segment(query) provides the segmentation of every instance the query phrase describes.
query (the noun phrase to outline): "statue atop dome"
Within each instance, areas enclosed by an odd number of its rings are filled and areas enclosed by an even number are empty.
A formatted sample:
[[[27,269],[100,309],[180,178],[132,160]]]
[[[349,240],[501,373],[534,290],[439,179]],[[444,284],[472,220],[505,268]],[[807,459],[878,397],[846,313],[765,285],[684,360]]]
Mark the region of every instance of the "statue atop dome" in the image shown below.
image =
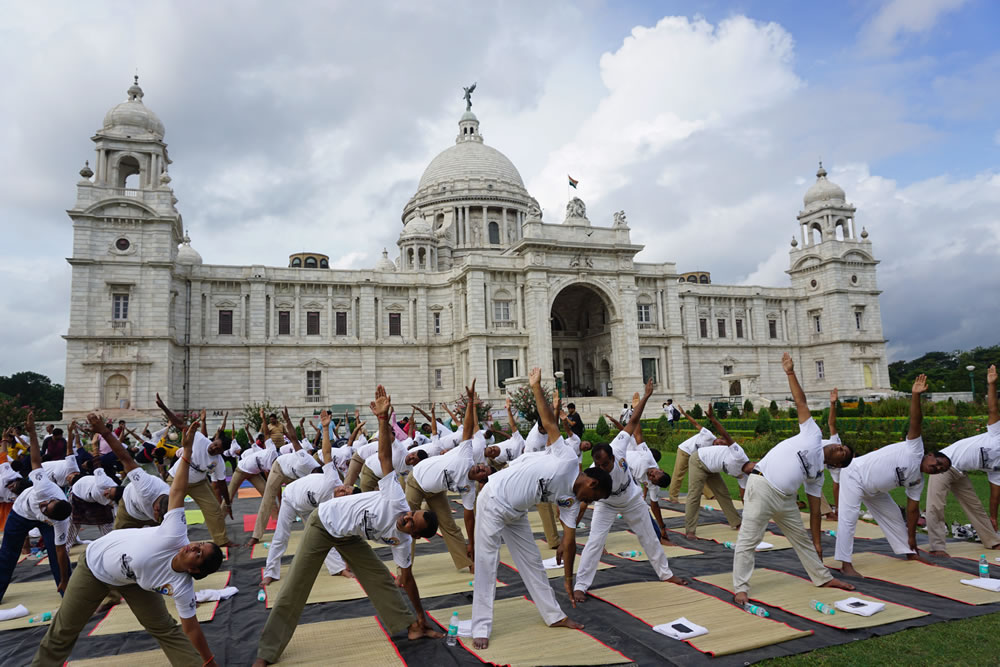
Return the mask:
[[[464,98],[466,102],[466,112],[471,111],[472,104],[471,99],[472,93],[475,91],[477,84],[475,81],[471,86],[467,87],[463,87],[464,93]]]
[[[563,224],[572,224],[589,226],[591,224],[586,214],[586,206],[582,199],[578,197],[574,197],[567,203],[566,212],[566,217]]]

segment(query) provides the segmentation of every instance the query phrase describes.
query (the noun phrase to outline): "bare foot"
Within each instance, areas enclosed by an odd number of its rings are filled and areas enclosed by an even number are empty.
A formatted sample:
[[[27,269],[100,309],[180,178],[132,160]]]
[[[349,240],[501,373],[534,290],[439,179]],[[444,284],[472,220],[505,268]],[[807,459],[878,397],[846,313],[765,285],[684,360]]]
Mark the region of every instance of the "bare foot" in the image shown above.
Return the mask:
[[[681,585],[685,585],[683,586],[689,585],[689,581],[681,577],[675,575],[665,581],[676,584]]]
[[[573,601],[578,604],[586,602],[586,594],[584,591],[576,590],[573,593]]]
[[[680,546],[675,543],[674,543],[667,538],[663,536],[660,540],[661,545],[675,547]]]
[[[685,533],[685,538],[689,540],[693,540],[696,539],[696,534],[694,533]]]
[[[853,577],[864,578],[851,563],[845,562],[842,565],[842,572],[845,576],[849,576]]]
[[[442,632],[430,629],[424,623],[417,621],[410,625],[408,629],[408,639],[413,640],[424,638],[441,638],[444,636]]]
[[[346,578],[352,579],[356,578],[352,570],[348,567],[344,567],[346,568],[337,574]]]
[[[473,644],[474,648],[478,650],[482,650],[488,648],[489,644],[489,638],[474,638]]]
[[[474,574],[475,570],[473,569],[475,568],[474,564],[470,564],[469,569],[470,574]]]
[[[737,531],[740,529],[741,525],[742,524],[738,524],[734,526],[730,526],[731,530],[735,530]]]
[[[929,552],[931,556],[937,557],[940,558],[950,558],[950,556],[947,552],[943,551],[933,551],[933,550]]]
[[[567,617],[550,625],[549,627],[562,627],[572,629],[583,629],[584,625],[574,621]]]
[[[246,545],[251,547],[259,543],[261,541],[256,538],[252,537],[251,538]]]
[[[838,520],[838,516],[834,511],[823,516],[824,521],[825,520],[832,521],[836,521]]]
[[[264,577],[261,582],[260,587],[264,588],[269,585],[274,581],[274,579],[270,577]]]
[[[737,605],[743,607],[749,600],[748,593],[744,592],[740,592],[734,596],[734,600]]]
[[[824,587],[835,588],[848,591],[855,590],[855,586],[846,582],[841,581],[837,579],[833,579],[821,586]]]

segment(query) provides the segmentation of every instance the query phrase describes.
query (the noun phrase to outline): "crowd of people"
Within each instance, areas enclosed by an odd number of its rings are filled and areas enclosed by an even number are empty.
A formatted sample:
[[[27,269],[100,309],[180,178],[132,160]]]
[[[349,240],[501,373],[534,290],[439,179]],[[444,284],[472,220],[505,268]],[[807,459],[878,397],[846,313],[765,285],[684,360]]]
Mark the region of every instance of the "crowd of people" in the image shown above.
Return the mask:
[[[261,499],[249,545],[263,540],[270,517],[277,520],[260,583],[264,588],[282,576],[281,563],[297,518],[304,522],[301,540],[259,639],[256,666],[276,663],[293,635],[322,564],[329,574],[357,578],[389,633],[405,631],[411,640],[442,636],[427,620],[421,600],[415,540],[441,535],[456,570],[468,570],[473,577],[472,638],[476,649],[488,648],[501,546],[505,545],[546,626],[581,628],[562,608],[549,581],[527,514],[537,508],[548,544],[563,567],[563,587],[572,608],[587,601],[612,524],[623,519],[647,558],[654,578],[684,586],[689,582],[674,573],[661,545],[670,545],[659,500],[680,501],[680,480],[688,478],[683,535],[696,540],[701,498],[714,496],[734,532],[733,580],[736,604],[747,604],[757,548],[772,520],[790,543],[814,585],[852,590],[854,585],[834,577],[823,563],[821,519],[837,519],[835,556],[843,576],[860,577],[852,562],[855,529],[864,503],[897,555],[923,560],[915,539],[925,475],[930,475],[925,512],[931,557],[946,557],[944,504],[953,493],[988,549],[1000,548],[996,517],[1000,503],[1000,416],[995,365],[987,371],[989,419],[986,432],[927,453],[922,438],[921,396],[928,388],[926,377],[920,375],[912,385],[909,425],[905,440],[859,456],[840,437],[832,408],[826,438],[812,416],[789,354],[781,361],[797,411],[799,431],[754,462],[709,410],[706,428],[671,402],[663,406],[671,424],[686,417],[698,432],[679,446],[672,477],[659,468],[660,452],[644,443],[641,418],[653,391],[652,380],[625,405],[610,443],[587,443],[580,414],[543,390],[539,368],[528,375],[538,417],[526,435],[507,400],[508,431],[479,422],[475,381],[466,389],[459,415],[443,404],[448,420],[415,406],[409,417],[398,421],[390,396],[381,384],[375,390],[369,417],[338,420],[323,410],[311,439],[289,414],[260,414],[260,429],[244,449],[223,425],[209,435],[205,412],[188,424],[156,396],[165,424],[158,431],[135,431],[91,413],[84,424],[45,428],[42,443],[32,415],[5,431],[0,449],[0,604],[11,582],[18,559],[35,545],[47,553],[52,576],[63,601],[37,651],[33,665],[62,665],[92,614],[125,599],[138,620],[159,643],[172,664],[213,666],[214,656],[195,615],[194,581],[217,571],[231,542],[224,523],[245,480],[258,489]],[[187,496],[201,508],[211,542],[189,542],[184,507]],[[987,512],[966,476],[976,469],[987,473],[991,491]],[[68,554],[86,525],[98,532],[72,568]],[[590,533],[576,568],[576,531],[590,507]],[[389,546],[397,571],[391,573],[368,542]],[[738,480],[743,513],[736,510],[723,474]],[[448,493],[457,495],[462,508],[461,526],[449,507]],[[797,497],[804,486],[810,525],[804,526]],[[903,511],[888,493],[901,486],[908,500]],[[833,479],[833,504],[822,493],[827,469]],[[166,610],[165,596],[173,597],[180,626]],[[591,451],[592,466],[582,466],[585,452]]]

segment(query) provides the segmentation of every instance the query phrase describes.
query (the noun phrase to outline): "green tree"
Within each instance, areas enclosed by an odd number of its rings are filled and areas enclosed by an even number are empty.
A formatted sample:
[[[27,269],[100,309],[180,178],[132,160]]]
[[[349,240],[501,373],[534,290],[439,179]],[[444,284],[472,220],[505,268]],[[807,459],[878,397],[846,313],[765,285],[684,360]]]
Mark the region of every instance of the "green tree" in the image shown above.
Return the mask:
[[[605,436],[610,433],[610,429],[608,424],[603,414],[599,419],[596,425],[595,430],[598,435]]]
[[[775,400],[772,400],[769,405],[768,409],[772,417],[777,417],[779,410],[778,406]]]
[[[267,400],[263,402],[253,402],[244,404],[242,411],[242,417],[243,423],[249,427],[254,438],[257,433],[261,432],[262,426],[260,415],[262,409],[266,417],[272,414],[277,414],[280,421],[282,409],[271,405]]]
[[[770,433],[772,429],[771,414],[769,410],[760,410],[757,416],[757,420],[755,426],[755,433],[762,434]]]
[[[863,398],[859,398],[858,403],[857,411],[858,417],[865,417],[866,406]]]
[[[9,397],[17,404],[23,406],[30,406],[34,408],[36,421],[55,421],[61,418],[64,389],[62,385],[54,383],[46,376],[32,371],[25,371],[6,376],[0,376],[0,393]]]
[[[703,418],[704,414],[703,410],[700,405],[696,402],[690,411],[690,414],[694,419],[699,420]]]
[[[656,431],[661,437],[666,435],[669,429],[669,423],[666,415],[662,414],[657,421]]]
[[[747,416],[751,415],[754,411],[754,407],[752,402],[750,399],[746,399],[743,404],[743,413]]]
[[[732,411],[730,416],[734,419],[737,419],[741,417],[741,415],[739,407],[734,405],[732,408]]]
[[[522,418],[532,424],[538,421],[538,415],[537,408],[534,396],[530,386],[525,385],[521,385],[511,396],[512,407],[520,414]],[[552,388],[543,383],[542,390],[547,402],[551,405]]]
[[[475,409],[478,420],[481,425],[488,425],[490,422],[490,416],[491,404],[482,400],[480,397],[476,399]],[[464,393],[455,400],[455,411],[456,415],[464,415],[466,410],[467,396]]]

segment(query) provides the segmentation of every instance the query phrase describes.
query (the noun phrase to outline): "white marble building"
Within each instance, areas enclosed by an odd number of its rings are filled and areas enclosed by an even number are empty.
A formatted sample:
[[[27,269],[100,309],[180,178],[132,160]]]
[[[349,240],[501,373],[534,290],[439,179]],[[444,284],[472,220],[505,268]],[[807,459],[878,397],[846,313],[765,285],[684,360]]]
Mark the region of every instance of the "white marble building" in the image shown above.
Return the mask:
[[[332,270],[326,255],[310,252],[293,254],[285,267],[205,265],[187,237],[170,183],[163,124],[145,104],[138,83],[128,89],[128,100],[110,109],[95,136],[96,165],[83,168],[73,208],[72,304],[67,343],[65,418],[99,407],[155,412],[155,392],[177,407],[237,410],[247,402],[267,399],[305,413],[330,404],[366,403],[376,382],[387,382],[398,404],[451,400],[475,376],[481,393],[499,402],[506,380],[522,378],[536,364],[550,378],[561,370],[570,396],[608,396],[577,401],[588,418],[629,396],[651,374],[657,382],[657,402],[670,396],[685,403],[732,395],[767,401],[788,396],[779,362],[782,352],[791,349],[810,397],[820,402],[835,385],[845,394],[866,395],[890,391],[873,253],[867,232],[856,228],[855,209],[821,168],[805,196],[790,254],[791,287],[716,285],[707,272],[678,273],[674,263],[642,263],[623,211],[605,226],[591,223],[581,200],[570,201],[564,221],[545,221],[511,160],[484,142],[476,116],[469,109],[460,117],[457,141],[432,160],[402,212],[397,261],[384,256],[369,270]]]

